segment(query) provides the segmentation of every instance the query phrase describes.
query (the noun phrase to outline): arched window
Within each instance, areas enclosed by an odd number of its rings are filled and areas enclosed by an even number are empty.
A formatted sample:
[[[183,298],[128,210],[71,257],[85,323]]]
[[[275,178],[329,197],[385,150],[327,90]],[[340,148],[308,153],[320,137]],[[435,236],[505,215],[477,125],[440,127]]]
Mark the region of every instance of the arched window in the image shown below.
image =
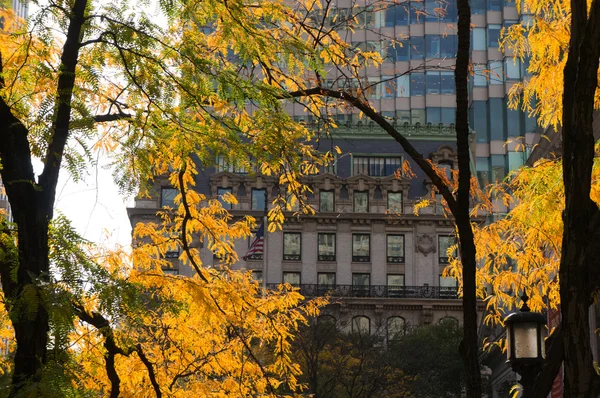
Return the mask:
[[[366,335],[370,334],[370,320],[368,317],[364,316],[357,316],[353,318],[352,323],[352,333],[358,333],[362,335]]]
[[[449,316],[445,316],[447,317],[444,317],[439,320],[439,324],[443,324],[449,326],[453,326],[451,327],[458,328],[459,326],[459,322],[457,318]]]
[[[405,332],[405,322],[404,318],[398,316],[394,316],[387,319],[387,335],[388,341],[391,341],[399,339],[404,336]]]
[[[317,317],[317,325],[316,325],[318,330],[328,334],[333,333],[336,329],[337,326],[335,317],[331,315],[321,315]]]

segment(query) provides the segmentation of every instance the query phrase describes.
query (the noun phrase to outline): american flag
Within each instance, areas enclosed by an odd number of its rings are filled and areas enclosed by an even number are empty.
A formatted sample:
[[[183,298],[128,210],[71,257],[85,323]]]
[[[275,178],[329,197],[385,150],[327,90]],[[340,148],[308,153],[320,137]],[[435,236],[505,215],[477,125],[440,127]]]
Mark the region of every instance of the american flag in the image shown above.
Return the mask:
[[[264,244],[264,222],[256,233],[253,241],[250,246],[249,250],[243,258],[243,260],[248,260],[249,257],[256,254],[263,254]]]

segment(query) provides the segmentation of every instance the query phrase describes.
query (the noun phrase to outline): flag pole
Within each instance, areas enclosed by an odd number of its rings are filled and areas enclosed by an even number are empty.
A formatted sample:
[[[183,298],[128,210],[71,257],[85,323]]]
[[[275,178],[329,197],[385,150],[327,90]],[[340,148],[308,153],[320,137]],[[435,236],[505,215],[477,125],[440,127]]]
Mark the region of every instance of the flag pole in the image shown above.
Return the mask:
[[[267,276],[268,266],[267,255],[268,245],[267,241],[268,229],[267,223],[268,219],[268,190],[265,186],[264,203],[263,228],[264,228],[263,233],[263,243],[264,241],[263,250],[263,278],[262,285],[264,290],[266,290],[267,284]]]

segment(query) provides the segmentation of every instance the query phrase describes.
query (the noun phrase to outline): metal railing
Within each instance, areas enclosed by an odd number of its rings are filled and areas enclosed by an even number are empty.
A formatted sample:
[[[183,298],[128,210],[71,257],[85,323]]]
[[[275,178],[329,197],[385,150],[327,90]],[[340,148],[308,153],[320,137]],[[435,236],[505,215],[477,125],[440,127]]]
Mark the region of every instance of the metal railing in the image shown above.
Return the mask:
[[[302,295],[306,297],[316,297],[328,295],[334,297],[364,297],[387,298],[419,298],[442,299],[458,299],[457,287],[423,286],[398,286],[376,285],[366,286],[344,285],[338,285],[332,286],[312,284],[301,284],[293,287],[299,288]],[[278,284],[267,284],[267,288],[272,289],[277,289]]]

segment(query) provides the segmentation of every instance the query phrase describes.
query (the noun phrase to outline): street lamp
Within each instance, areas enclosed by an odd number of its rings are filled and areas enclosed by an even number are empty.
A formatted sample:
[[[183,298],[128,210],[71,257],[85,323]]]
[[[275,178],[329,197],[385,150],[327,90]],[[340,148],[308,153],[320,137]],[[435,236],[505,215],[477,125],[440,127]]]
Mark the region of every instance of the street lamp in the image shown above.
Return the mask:
[[[527,398],[532,395],[535,379],[541,369],[541,365],[545,357],[544,337],[546,321],[543,315],[539,313],[531,312],[527,304],[528,297],[525,292],[522,297],[523,304],[519,312],[513,313],[507,316],[505,320],[507,331],[507,363],[510,363],[514,371],[521,375],[520,383],[523,388],[523,397]]]

